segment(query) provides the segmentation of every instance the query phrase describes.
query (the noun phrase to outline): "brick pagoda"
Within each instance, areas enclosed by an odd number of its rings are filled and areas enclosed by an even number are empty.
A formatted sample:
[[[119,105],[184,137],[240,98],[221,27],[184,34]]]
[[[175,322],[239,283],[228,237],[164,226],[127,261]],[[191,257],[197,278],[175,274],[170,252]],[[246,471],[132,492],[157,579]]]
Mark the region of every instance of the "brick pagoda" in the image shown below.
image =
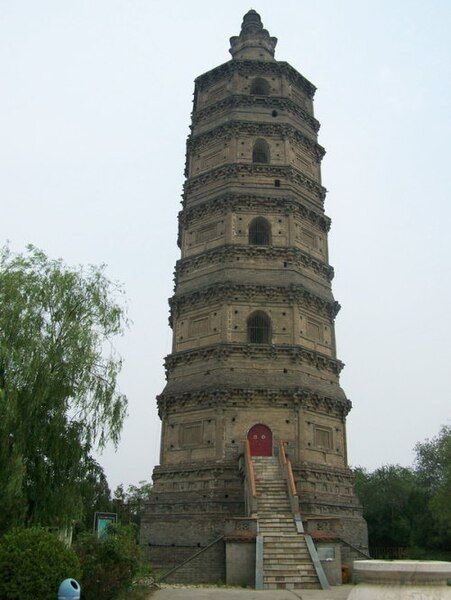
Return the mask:
[[[259,16],[253,9],[245,15],[240,35],[231,39],[231,60],[196,78],[191,130],[187,143],[185,182],[179,225],[180,260],[176,263],[174,296],[170,299],[170,323],[173,330],[173,351],[165,360],[167,383],[157,402],[162,423],[160,465],[154,469],[152,498],[141,528],[141,538],[155,567],[174,566],[216,540],[205,552],[172,575],[173,580],[214,581],[226,579],[226,532],[239,528],[243,540],[261,536],[263,547],[264,587],[302,587],[302,580],[314,584],[314,571],[306,579],[290,579],[289,568],[281,565],[275,580],[269,574],[271,539],[268,533],[270,518],[289,498],[280,459],[281,450],[288,456],[296,488],[296,500],[303,526],[319,544],[322,539],[341,547],[343,560],[351,550],[367,550],[367,532],[360,505],[353,492],[353,477],[347,463],[346,418],[351,406],[338,381],[343,365],[336,355],[334,321],[340,307],[330,291],[333,273],[328,254],[329,219],[324,212],[325,189],[321,182],[321,161],[325,152],[317,140],[319,125],[313,110],[314,85],[287,63],[273,58],[277,40],[264,29]],[[292,514],[275,521],[292,527]],[[280,475],[280,484],[271,497],[271,483]],[[254,483],[256,489],[254,505],[248,497]]]

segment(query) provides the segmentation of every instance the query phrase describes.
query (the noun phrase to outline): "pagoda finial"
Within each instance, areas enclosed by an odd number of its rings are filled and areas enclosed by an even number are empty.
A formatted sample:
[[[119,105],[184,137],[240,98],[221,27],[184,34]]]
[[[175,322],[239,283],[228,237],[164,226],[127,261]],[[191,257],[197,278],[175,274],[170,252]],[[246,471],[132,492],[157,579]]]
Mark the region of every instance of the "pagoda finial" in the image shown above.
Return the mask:
[[[231,37],[230,39],[231,47],[229,51],[234,59],[274,60],[274,52],[277,42],[277,38],[271,37],[268,31],[264,28],[259,14],[255,10],[251,9],[244,15],[240,35]]]

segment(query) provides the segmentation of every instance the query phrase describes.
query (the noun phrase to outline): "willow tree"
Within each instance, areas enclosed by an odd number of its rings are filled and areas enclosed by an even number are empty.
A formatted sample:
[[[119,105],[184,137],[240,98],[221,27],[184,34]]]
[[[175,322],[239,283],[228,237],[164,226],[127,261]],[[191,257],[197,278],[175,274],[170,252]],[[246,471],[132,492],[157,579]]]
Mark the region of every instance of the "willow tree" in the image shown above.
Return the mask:
[[[114,338],[122,333],[127,323],[122,289],[106,277],[104,267],[70,268],[60,260],[51,260],[40,250],[30,245],[24,254],[13,254],[6,248],[0,249],[0,530],[19,523],[36,523],[64,526],[81,517],[82,503],[81,484],[92,465],[91,452],[96,446],[101,448],[109,441],[117,444],[126,413],[127,399],[118,389],[118,377],[122,362],[114,348]]]

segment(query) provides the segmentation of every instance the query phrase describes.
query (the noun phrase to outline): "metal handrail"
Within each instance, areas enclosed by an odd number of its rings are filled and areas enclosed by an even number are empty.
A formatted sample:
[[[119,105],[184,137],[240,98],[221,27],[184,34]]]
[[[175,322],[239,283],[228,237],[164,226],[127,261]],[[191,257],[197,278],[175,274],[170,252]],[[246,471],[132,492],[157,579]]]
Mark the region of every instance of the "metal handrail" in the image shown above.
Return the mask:
[[[212,546],[224,538],[224,535],[221,535],[206,546],[202,548],[191,556],[186,559],[185,560],[157,578],[156,581],[158,583],[162,582],[165,579],[171,574],[173,573],[183,566],[191,561],[198,556],[204,552]]]
[[[299,514],[298,501],[298,495],[295,482],[290,459],[286,456],[285,447],[285,442],[281,440],[279,442],[279,458],[283,472],[287,481],[289,493],[290,503],[294,514]]]
[[[353,545],[346,540],[340,537],[338,539],[344,544],[353,550],[357,552],[366,558],[371,559],[371,557],[369,553],[367,553],[364,551]]]

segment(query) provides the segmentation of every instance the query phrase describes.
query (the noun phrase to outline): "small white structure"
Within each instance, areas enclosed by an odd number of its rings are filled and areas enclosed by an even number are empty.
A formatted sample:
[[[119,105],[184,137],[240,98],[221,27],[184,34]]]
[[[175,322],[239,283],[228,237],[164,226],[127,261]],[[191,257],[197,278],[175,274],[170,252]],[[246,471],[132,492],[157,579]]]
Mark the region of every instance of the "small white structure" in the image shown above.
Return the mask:
[[[447,583],[451,581],[451,562],[439,561],[424,561],[402,560],[395,561],[373,560],[354,561],[354,577],[357,584],[347,600],[451,600],[451,586]]]

